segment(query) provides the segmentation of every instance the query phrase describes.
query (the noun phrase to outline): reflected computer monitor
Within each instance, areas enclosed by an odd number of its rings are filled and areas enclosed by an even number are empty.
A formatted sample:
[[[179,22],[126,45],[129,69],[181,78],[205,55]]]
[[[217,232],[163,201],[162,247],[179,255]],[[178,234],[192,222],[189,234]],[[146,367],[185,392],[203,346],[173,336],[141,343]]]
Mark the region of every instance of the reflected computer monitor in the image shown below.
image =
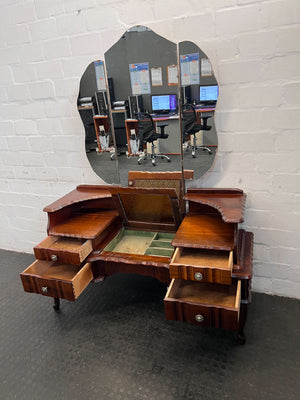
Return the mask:
[[[174,112],[175,113],[177,109],[177,98],[176,94],[171,94],[169,95],[152,95],[151,97],[152,111],[154,113],[170,113]]]
[[[218,98],[218,85],[208,85],[206,86],[200,86],[200,103],[207,104],[215,104]]]

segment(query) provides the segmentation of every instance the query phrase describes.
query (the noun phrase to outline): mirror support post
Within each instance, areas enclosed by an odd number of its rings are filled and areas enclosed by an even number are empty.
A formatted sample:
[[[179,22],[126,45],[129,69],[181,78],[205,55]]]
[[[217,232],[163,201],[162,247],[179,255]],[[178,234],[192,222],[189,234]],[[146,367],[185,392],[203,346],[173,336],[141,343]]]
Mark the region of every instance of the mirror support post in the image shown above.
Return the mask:
[[[181,88],[181,80],[180,59],[179,46],[178,42],[176,46],[177,54],[177,61],[178,81],[178,88],[177,86],[178,94],[178,108],[179,122],[180,126],[179,127],[180,131],[181,155],[181,161],[182,181],[182,189],[183,193],[181,194],[183,199],[185,191],[184,167],[183,164],[183,149],[182,147],[183,139],[182,122],[182,109]]]
[[[109,117],[110,121],[110,125],[112,134],[114,149],[115,147],[115,152],[114,157],[112,154],[111,157],[114,162],[115,160],[117,171],[118,177],[120,183],[120,174],[118,164],[117,153],[117,149],[115,133],[113,118],[112,110],[111,105],[111,101],[109,89],[108,79],[107,75],[107,71],[105,61],[103,61],[104,66],[106,89],[107,87],[107,99],[108,105],[107,103]]]

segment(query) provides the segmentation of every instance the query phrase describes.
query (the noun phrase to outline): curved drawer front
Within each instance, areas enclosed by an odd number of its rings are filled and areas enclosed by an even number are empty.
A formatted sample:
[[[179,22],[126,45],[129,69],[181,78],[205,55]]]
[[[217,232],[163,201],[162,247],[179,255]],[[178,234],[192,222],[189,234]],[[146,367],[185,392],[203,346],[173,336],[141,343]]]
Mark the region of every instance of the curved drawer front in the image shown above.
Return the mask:
[[[40,260],[56,261],[62,263],[66,263],[76,265],[80,265],[84,260],[88,256],[92,250],[92,241],[90,240],[71,238],[66,237],[48,236],[47,238],[34,248],[34,253],[36,258]]]
[[[196,282],[191,282],[183,280],[177,280],[173,279],[169,287],[168,291],[164,300],[165,313],[167,320],[176,320],[205,326],[218,327],[230,330],[238,330],[238,325],[240,304],[241,288],[241,283],[239,280],[236,284],[228,285],[211,284]]]
[[[190,248],[177,248],[170,263],[170,277],[174,279],[182,279],[194,281],[198,281],[230,285],[232,281],[231,277],[233,264],[233,251],[223,251],[205,250]]]
[[[87,263],[82,267],[72,265],[55,263],[47,261],[37,260],[21,273],[21,278],[23,285],[25,291],[39,294],[47,296],[65,299],[73,301],[77,298],[91,281],[93,277],[90,263]]]

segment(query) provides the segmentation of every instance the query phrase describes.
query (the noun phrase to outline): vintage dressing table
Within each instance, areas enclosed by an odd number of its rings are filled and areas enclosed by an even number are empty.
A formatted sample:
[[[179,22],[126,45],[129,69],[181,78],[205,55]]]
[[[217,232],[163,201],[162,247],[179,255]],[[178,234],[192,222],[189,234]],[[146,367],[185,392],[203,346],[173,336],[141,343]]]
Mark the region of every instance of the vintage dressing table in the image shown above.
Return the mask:
[[[54,309],[59,310],[59,298],[75,301],[91,281],[97,282],[117,272],[136,273],[153,277],[170,285],[164,300],[166,318],[206,326],[218,327],[237,331],[240,342],[245,342],[243,330],[246,318],[247,305],[251,300],[252,256],[253,234],[237,227],[243,220],[245,196],[241,190],[233,189],[189,189],[184,198],[189,204],[189,212],[183,215],[180,211],[180,202],[175,189],[80,185],[73,191],[44,209],[48,214],[48,237],[33,249],[37,260],[21,274],[24,290],[55,298]]]
[[[149,28],[139,26],[129,29],[105,54],[105,62],[98,61],[89,65],[81,79],[78,104],[84,104],[83,99],[98,99],[98,110],[93,110],[94,116],[86,131],[86,153],[93,169],[108,184],[98,185],[80,185],[70,193],[44,208],[48,215],[47,237],[33,249],[37,260],[20,274],[25,291],[54,298],[54,310],[59,310],[61,299],[75,301],[91,282],[99,282],[118,272],[139,274],[155,278],[169,285],[164,299],[165,317],[169,320],[176,320],[203,326],[217,327],[237,332],[240,343],[245,343],[244,327],[247,313],[247,306],[251,301],[253,234],[238,227],[242,223],[246,197],[242,190],[212,188],[208,189],[192,188],[185,189],[185,180],[198,179],[212,166],[217,146],[217,137],[213,119],[215,107],[202,110],[200,103],[197,115],[199,126],[202,119],[210,117],[212,127],[205,139],[205,145],[210,147],[210,152],[199,152],[195,158],[184,141],[182,122],[182,104],[199,102],[199,85],[205,88],[216,87],[217,83],[206,55],[192,42],[182,42],[177,45],[152,32]],[[151,106],[151,95],[174,98],[175,91],[177,102],[176,117],[169,117],[167,131],[168,136],[164,141],[171,162],[138,165],[136,156],[128,145],[126,155],[118,150],[119,134],[129,142],[133,129],[137,134],[137,121],[131,115],[122,126],[114,127],[112,103],[121,104],[131,100],[149,110]],[[152,68],[161,70],[161,82],[150,85],[150,72]],[[91,122],[95,127],[95,142],[98,148],[97,155],[90,152]],[[108,141],[109,148],[101,148],[101,136],[109,132],[111,136]],[[107,84],[104,89],[97,86],[99,76]],[[141,76],[138,69],[130,72],[135,65],[143,67]],[[175,69],[180,77],[169,74]]]

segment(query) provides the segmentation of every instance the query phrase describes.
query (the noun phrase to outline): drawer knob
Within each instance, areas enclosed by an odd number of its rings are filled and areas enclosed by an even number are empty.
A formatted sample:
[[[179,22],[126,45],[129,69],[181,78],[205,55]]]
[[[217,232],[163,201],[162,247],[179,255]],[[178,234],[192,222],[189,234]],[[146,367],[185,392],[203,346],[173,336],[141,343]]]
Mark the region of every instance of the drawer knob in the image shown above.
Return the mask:
[[[198,280],[199,281],[203,279],[203,274],[199,272],[196,272],[194,276],[195,280]]]
[[[51,260],[53,261],[57,261],[58,258],[57,255],[53,255],[55,254],[51,255]]]
[[[202,314],[198,314],[195,316],[195,320],[200,323],[204,321],[204,316]]]
[[[48,288],[46,287],[42,287],[42,292],[44,293],[48,293]]]

